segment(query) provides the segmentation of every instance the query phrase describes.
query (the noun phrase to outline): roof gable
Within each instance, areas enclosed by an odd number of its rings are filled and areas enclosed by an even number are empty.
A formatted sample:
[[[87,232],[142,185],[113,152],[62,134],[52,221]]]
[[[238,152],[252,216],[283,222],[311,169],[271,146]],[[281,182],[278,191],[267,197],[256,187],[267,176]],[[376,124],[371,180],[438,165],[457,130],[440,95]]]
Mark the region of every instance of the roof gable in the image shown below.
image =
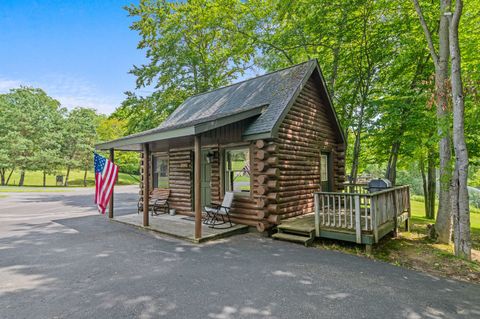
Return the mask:
[[[158,128],[162,130],[207,121],[212,118],[220,118],[229,114],[246,111],[261,106],[266,106],[262,120],[253,124],[246,130],[255,133],[262,131],[267,131],[271,128],[268,122],[270,119],[274,121],[274,115],[283,109],[291,98],[308,72],[311,68],[314,61],[310,61],[285,69],[270,73],[234,84],[201,94],[190,97],[175,110]],[[268,118],[267,122],[261,123]]]

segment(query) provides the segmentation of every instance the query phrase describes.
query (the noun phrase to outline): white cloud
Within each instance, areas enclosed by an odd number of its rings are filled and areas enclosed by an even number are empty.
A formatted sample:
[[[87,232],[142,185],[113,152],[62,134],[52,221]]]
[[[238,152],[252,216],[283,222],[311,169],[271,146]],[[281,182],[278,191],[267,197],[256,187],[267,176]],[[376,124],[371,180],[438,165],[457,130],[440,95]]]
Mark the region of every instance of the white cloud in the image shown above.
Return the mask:
[[[0,78],[0,93],[5,93],[11,89],[17,87],[18,87],[21,85],[21,81],[5,79],[4,78]]]
[[[7,93],[10,89],[20,87],[21,85],[41,88],[50,96],[58,100],[65,107],[70,109],[77,106],[96,108],[101,113],[109,114],[114,111],[117,106],[119,106],[122,100],[122,94],[115,96],[101,92],[89,82],[76,77],[59,74],[50,74],[45,76],[39,81],[29,81],[18,79],[11,79],[0,76],[0,93]]]

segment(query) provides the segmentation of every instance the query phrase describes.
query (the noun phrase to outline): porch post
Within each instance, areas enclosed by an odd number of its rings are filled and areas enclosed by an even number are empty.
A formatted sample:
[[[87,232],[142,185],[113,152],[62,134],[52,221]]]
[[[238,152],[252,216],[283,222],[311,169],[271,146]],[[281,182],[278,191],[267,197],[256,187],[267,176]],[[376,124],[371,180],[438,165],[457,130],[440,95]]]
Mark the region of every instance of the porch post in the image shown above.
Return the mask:
[[[108,216],[110,219],[113,218],[114,199],[114,187],[112,190],[111,196],[109,201],[109,205]],[[108,151],[110,151],[110,160],[113,164],[114,162],[114,149],[112,148]]]
[[[195,238],[201,238],[202,234],[201,235],[202,227],[202,220],[201,197],[201,140],[200,135],[195,135],[194,152],[194,197],[195,219]]]
[[[150,155],[148,143],[144,143],[146,144],[143,144],[143,155],[144,153],[143,160],[143,226],[149,226],[149,195],[150,191],[149,186],[150,186],[149,175],[149,165]]]

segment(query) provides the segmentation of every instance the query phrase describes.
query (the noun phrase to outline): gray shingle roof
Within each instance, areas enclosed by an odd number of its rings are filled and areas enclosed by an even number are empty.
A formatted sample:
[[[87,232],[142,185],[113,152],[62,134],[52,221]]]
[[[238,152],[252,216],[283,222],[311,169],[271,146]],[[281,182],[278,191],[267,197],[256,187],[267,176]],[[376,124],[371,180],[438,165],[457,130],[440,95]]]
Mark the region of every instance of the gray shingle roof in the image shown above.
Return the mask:
[[[246,129],[244,135],[250,135],[270,132],[299,87],[304,79],[317,63],[312,60],[307,62],[285,69],[257,77],[201,94],[190,97],[175,110],[157,129],[162,131],[197,124],[234,113],[244,111],[266,105],[265,111]]]
[[[246,139],[273,137],[275,128],[314,70],[317,69],[322,79],[321,71],[316,60],[311,60],[301,64],[253,78],[208,92],[190,97],[175,110],[161,125],[156,128],[96,145],[97,149],[123,148],[127,150],[129,145],[134,149],[139,149],[143,143],[175,137],[192,135],[202,132],[201,126],[212,127],[229,121],[258,116],[245,130],[244,135]],[[344,140],[342,131],[339,123],[332,108],[340,137]],[[332,107],[327,92],[325,92],[327,97],[329,106]],[[324,90],[326,91],[325,82],[323,83]]]

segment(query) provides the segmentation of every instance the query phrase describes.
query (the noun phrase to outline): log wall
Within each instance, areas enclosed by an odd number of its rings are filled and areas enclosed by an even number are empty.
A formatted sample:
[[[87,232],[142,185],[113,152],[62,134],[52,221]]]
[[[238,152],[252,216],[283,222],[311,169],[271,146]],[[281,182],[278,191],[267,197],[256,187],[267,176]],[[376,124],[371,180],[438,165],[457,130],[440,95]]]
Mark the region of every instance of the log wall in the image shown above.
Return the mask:
[[[192,210],[193,176],[193,152],[190,150],[171,150],[169,153],[169,187],[171,191],[169,202],[171,208],[175,208],[179,214],[191,214]]]
[[[313,193],[320,190],[320,155],[321,151],[330,152],[332,167],[331,177],[333,191],[342,190],[345,177],[345,148],[338,135],[333,116],[324,103],[324,96],[316,79],[312,77],[304,87],[279,127],[277,137],[273,139],[252,141],[248,145],[251,155],[250,166],[253,182],[250,196],[243,194],[236,195],[232,206],[231,215],[232,222],[254,226],[260,231],[280,223],[282,219],[313,212],[314,206]],[[246,120],[203,133],[201,141],[203,147],[207,147],[214,155],[211,164],[211,186],[212,202],[221,203],[223,196],[223,160],[224,148],[242,143],[242,133],[250,120]],[[170,204],[181,214],[192,214],[193,190],[193,150],[170,150],[169,155],[170,185],[171,193]]]
[[[333,191],[338,191],[343,188],[343,184],[345,177],[344,144],[339,141],[332,115],[323,102],[322,95],[318,85],[312,77],[302,90],[280,126],[278,132],[278,138],[266,141],[257,141],[255,158],[257,168],[260,172],[255,179],[255,193],[258,199],[264,205],[267,222],[278,224],[283,219],[313,212],[314,206],[313,192],[320,191],[320,153],[324,151],[330,153],[332,164],[331,178]]]

